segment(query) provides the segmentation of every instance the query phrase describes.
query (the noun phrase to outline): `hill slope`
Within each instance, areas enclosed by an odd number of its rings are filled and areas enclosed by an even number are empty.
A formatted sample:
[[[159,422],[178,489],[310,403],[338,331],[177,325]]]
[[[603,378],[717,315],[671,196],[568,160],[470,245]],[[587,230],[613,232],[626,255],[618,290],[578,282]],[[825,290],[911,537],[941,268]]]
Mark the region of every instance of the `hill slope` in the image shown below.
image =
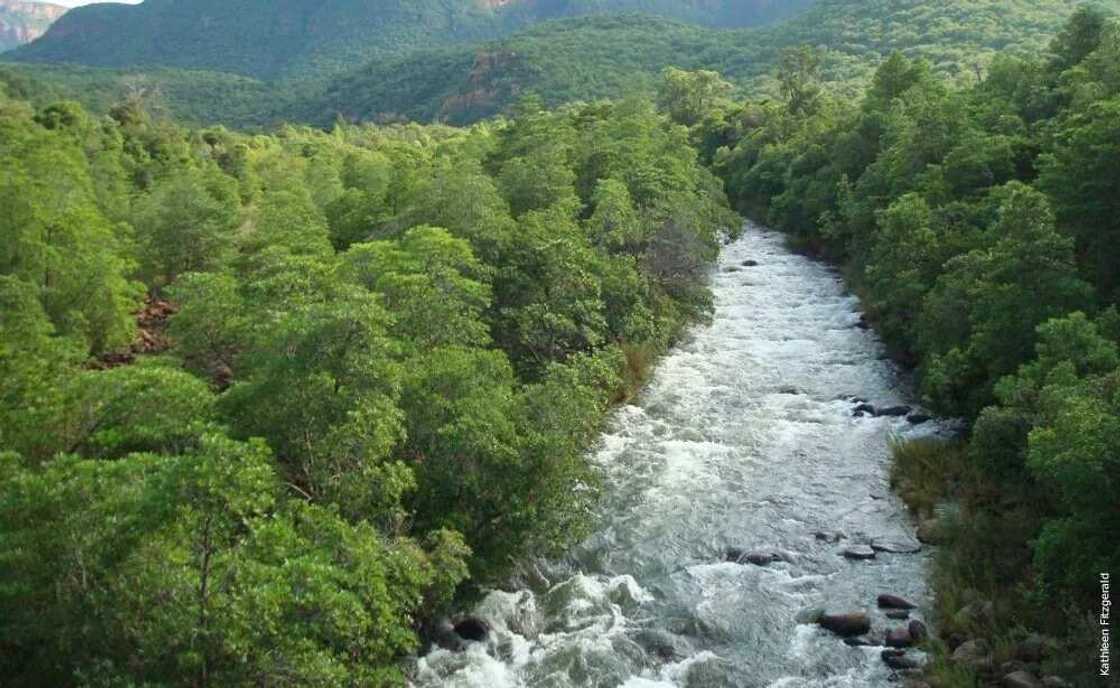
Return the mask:
[[[327,85],[322,98],[305,104],[295,115],[303,119],[325,121],[338,114],[351,119],[374,119],[400,116],[424,120],[438,118],[464,122],[495,114],[524,92],[537,92],[549,103],[617,95],[628,90],[649,89],[665,66],[713,69],[752,92],[773,90],[773,72],[784,48],[806,44],[824,48],[823,76],[838,87],[856,91],[884,57],[895,51],[930,61],[939,72],[971,79],[997,52],[1026,53],[1039,51],[1080,3],[1064,0],[822,0],[813,7],[784,23],[748,30],[720,30],[642,16],[590,17],[542,24],[485,47],[463,47],[417,52],[396,61],[372,63]],[[1117,10],[1120,2],[1110,0],[1102,4]]]
[[[0,0],[0,52],[6,51],[34,40],[45,33],[50,25],[66,13],[68,8],[47,3],[36,3],[23,0]]]
[[[161,66],[229,72],[267,79],[332,74],[351,69],[369,60],[380,60],[416,49],[499,38],[542,20],[596,13],[641,11],[714,26],[747,26],[780,18],[808,6],[814,0],[327,0],[317,3],[295,0],[148,0],[140,5],[98,4],[75,9],[38,41],[13,53],[12,59],[40,62],[59,62],[108,67]]]

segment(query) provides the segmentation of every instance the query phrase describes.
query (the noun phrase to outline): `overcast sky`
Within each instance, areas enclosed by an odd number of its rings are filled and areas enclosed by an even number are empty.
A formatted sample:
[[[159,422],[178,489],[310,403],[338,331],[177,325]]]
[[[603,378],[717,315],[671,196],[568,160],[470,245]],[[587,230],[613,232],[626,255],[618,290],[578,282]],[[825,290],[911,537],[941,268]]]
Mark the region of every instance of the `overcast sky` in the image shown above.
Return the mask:
[[[70,7],[74,7],[82,5],[92,4],[100,0],[31,0],[35,2],[49,2],[52,4],[58,4]],[[112,1],[128,4],[139,4],[140,0],[114,0]]]

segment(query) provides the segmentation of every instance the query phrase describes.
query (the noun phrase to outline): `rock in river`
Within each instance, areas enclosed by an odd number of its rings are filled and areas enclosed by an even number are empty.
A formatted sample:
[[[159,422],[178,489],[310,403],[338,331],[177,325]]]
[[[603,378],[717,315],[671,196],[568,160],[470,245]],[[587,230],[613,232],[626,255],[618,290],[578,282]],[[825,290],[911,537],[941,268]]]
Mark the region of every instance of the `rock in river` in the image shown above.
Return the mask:
[[[880,594],[877,599],[878,607],[885,609],[889,609],[908,610],[915,609],[917,605],[899,596],[888,594]]]
[[[903,538],[875,538],[870,542],[870,547],[876,551],[892,553],[907,554],[917,553],[921,551],[922,547],[921,543],[915,539]]]
[[[487,638],[490,632],[490,626],[485,620],[475,617],[466,617],[454,625],[454,630],[456,634],[465,640],[480,642],[484,642]]]
[[[876,558],[876,551],[872,547],[865,545],[856,545],[851,547],[847,548],[842,551],[842,555],[846,558],[852,560],[870,560]]]
[[[850,613],[834,615],[826,614],[821,616],[818,622],[820,626],[840,636],[849,637],[863,635],[869,632],[871,628],[870,618],[864,613]]]

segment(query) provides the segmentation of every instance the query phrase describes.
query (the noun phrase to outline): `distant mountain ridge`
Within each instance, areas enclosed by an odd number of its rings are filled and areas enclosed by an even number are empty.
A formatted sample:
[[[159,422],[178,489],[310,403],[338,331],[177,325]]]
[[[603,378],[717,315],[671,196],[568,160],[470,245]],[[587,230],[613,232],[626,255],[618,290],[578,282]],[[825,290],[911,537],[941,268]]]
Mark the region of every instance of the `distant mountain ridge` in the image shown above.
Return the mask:
[[[50,26],[67,12],[68,8],[48,3],[29,2],[25,0],[0,0],[0,53],[35,40],[45,33]]]
[[[228,72],[264,79],[317,77],[342,73],[372,60],[390,59],[415,50],[497,39],[544,20],[602,13],[643,12],[715,27],[746,27],[770,22],[790,15],[813,4],[814,0],[324,0],[318,3],[301,0],[147,0],[140,5],[96,4],[74,9],[54,25],[42,38],[4,57],[20,61],[68,63],[119,68],[158,66]]]

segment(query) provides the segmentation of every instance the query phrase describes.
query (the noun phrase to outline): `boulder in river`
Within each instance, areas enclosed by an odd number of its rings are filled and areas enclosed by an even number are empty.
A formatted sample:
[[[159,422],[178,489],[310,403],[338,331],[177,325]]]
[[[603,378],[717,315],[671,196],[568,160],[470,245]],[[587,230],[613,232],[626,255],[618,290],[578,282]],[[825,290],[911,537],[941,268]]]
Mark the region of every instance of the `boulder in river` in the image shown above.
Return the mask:
[[[837,531],[819,531],[814,534],[815,540],[836,544],[847,537],[843,532]]]
[[[904,650],[892,649],[886,649],[881,654],[882,661],[890,668],[897,671],[905,671],[914,670],[920,668],[920,664],[915,660],[907,655]]]
[[[823,628],[843,637],[848,637],[864,635],[870,632],[871,626],[870,618],[864,613],[850,613],[846,614],[826,614],[821,616],[817,623]]]
[[[726,560],[730,562],[741,564],[749,564],[757,566],[767,566],[772,563],[783,560],[783,557],[777,553],[765,551],[749,551],[736,548],[728,548],[726,555]]]
[[[901,417],[908,416],[911,412],[912,409],[908,406],[893,406],[895,407],[890,407],[878,409],[875,415],[885,417]]]
[[[850,560],[870,560],[876,558],[876,550],[867,545],[854,545],[843,550],[841,555]]]
[[[907,627],[901,627],[888,630],[885,643],[888,647],[895,648],[906,648],[913,645],[914,641]]]
[[[922,547],[921,543],[915,539],[905,538],[873,538],[869,546],[876,551],[889,553],[908,554],[917,553],[921,551]]]
[[[899,596],[888,594],[880,594],[877,599],[877,603],[879,607],[885,609],[908,610],[915,609],[917,605]]]
[[[476,617],[465,617],[454,625],[454,630],[457,635],[465,640],[479,642],[485,642],[489,635],[491,630],[489,624],[483,619]]]
[[[753,260],[744,260],[740,265],[743,267],[757,267],[761,264],[757,261]]]
[[[844,644],[850,647],[877,647],[882,645],[882,643],[867,637],[849,637],[843,639]]]
[[[919,412],[915,412],[907,416],[907,421],[913,425],[921,425],[929,422],[933,419],[931,416]]]
[[[853,416],[860,417],[858,416],[869,415],[873,416],[877,415],[877,411],[875,407],[868,403],[859,403],[853,410]]]
[[[908,620],[910,617],[910,611],[903,609],[890,609],[885,612],[885,616],[889,619],[894,620]]]

